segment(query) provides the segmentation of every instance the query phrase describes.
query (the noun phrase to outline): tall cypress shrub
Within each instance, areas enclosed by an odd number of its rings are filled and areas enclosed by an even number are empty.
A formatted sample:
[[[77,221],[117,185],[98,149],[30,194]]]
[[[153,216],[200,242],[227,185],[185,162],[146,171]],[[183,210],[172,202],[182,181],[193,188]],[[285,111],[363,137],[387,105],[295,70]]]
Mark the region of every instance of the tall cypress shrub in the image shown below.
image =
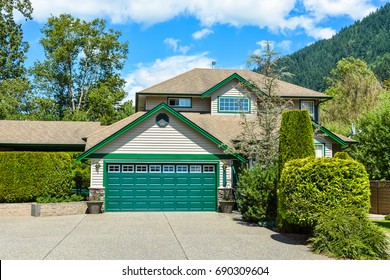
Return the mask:
[[[307,110],[290,110],[283,113],[281,123],[279,145],[279,162],[280,170],[282,170],[286,162],[293,159],[299,159],[309,157],[315,158],[314,138],[314,134],[310,116]]]

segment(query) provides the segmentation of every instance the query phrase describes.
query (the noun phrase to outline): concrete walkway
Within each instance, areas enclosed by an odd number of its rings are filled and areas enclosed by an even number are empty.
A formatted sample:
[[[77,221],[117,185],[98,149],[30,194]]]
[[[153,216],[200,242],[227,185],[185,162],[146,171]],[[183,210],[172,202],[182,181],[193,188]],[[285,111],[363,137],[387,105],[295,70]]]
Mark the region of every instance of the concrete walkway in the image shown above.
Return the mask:
[[[297,235],[285,235],[277,233],[265,228],[250,226],[241,222],[238,214],[226,214],[210,212],[188,212],[184,213],[172,212],[150,212],[146,213],[107,213],[96,215],[82,215],[51,217],[0,217],[0,259],[23,259],[98,260],[128,260],[132,259],[167,260],[176,259],[205,260],[244,259],[287,260],[314,260],[329,259],[323,256],[313,254],[307,247],[303,236]]]

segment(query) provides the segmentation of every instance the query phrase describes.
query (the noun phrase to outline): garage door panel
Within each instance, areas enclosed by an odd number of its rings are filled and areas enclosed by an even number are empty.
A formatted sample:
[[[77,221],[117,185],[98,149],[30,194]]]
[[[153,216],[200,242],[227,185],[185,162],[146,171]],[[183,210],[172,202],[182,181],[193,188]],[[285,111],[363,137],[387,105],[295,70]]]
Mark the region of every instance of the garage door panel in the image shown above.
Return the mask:
[[[125,168],[120,167],[120,172],[112,173],[109,172],[105,173],[107,186],[106,189],[106,211],[216,211],[216,173],[203,173],[201,168],[192,168],[190,173],[190,165],[177,164],[181,166],[179,169],[176,164],[139,164],[145,167],[137,169],[138,164],[134,164],[133,172],[122,172]],[[160,169],[161,173],[149,165],[170,165],[175,168]],[[182,166],[188,166],[187,173],[183,172]],[[131,171],[127,167],[126,171]],[[114,164],[119,166],[122,164]],[[130,164],[123,164],[128,166]]]

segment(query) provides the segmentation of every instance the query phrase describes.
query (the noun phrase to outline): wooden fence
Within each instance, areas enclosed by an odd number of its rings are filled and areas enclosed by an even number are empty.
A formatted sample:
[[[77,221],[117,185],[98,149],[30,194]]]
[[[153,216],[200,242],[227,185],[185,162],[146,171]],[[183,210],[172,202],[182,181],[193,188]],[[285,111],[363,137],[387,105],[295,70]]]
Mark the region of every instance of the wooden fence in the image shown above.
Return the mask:
[[[390,212],[390,181],[370,181],[371,196],[370,198],[371,204],[370,213],[375,214],[389,214]]]

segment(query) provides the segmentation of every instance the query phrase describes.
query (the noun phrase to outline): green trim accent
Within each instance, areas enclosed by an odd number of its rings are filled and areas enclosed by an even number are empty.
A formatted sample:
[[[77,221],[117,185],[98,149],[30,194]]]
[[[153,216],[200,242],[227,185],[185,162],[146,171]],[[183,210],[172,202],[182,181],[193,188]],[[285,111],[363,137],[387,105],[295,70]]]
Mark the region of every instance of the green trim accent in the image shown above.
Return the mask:
[[[184,160],[189,161],[210,160],[236,159],[231,155],[222,154],[218,155],[210,154],[130,154],[98,153],[94,153],[87,158],[104,159],[125,159],[148,160]]]
[[[192,108],[192,107],[193,102],[192,97],[182,97],[176,96],[178,97],[172,97],[168,96],[167,99],[167,103],[170,107],[175,108]],[[172,99],[190,99],[191,105],[191,106],[173,106],[169,105],[169,100]],[[180,101],[179,102],[180,104]]]
[[[346,142],[341,139],[336,135],[324,127],[314,121],[312,121],[312,124],[314,128],[318,129],[323,133],[325,134],[333,140],[342,146],[342,148],[346,148],[348,146]]]
[[[157,106],[121,129],[111,135],[82,154],[78,158],[77,156],[77,161],[79,161],[90,156],[91,154],[123,134],[127,131],[133,128],[156,113],[161,110],[165,110],[169,113],[189,126],[202,135],[221,148],[221,149],[226,150],[227,146],[221,141],[200,127],[169,106],[164,103],[162,103]],[[244,163],[246,160],[242,156],[235,154],[232,155]]]
[[[243,96],[218,96],[217,99],[217,112],[223,114],[221,113],[232,114],[249,113],[251,113],[251,107],[252,103],[250,98]],[[249,103],[249,106],[248,111],[221,111],[220,108],[220,98],[235,99],[247,99]]]
[[[240,82],[244,84],[246,86],[251,89],[256,89],[257,87],[246,80],[242,77],[236,73],[233,73],[233,74],[214,86],[202,94],[201,97],[204,98],[210,95],[220,88],[222,87],[234,79],[236,79]]]

